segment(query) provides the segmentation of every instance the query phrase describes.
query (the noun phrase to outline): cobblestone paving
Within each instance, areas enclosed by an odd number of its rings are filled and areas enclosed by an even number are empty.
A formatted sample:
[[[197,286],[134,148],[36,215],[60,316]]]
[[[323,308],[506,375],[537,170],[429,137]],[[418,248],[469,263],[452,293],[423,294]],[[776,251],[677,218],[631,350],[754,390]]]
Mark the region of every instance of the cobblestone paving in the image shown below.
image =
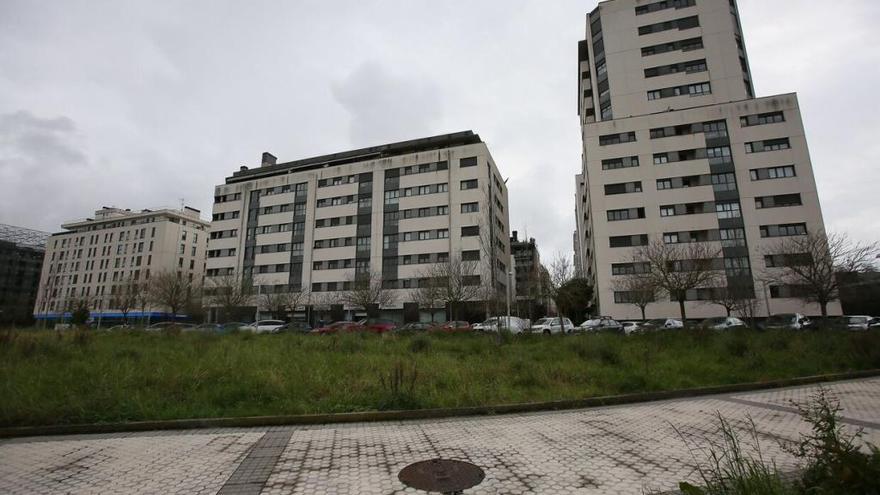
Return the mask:
[[[672,490],[680,480],[697,481],[694,458],[686,443],[717,437],[718,413],[744,432],[754,420],[763,452],[784,471],[796,469],[796,461],[783,451],[778,442],[796,439],[809,428],[798,417],[790,401],[806,402],[817,387],[798,388],[573,411],[426,421],[334,425],[17,439],[0,442],[0,493],[87,493],[370,494],[418,493],[398,482],[397,473],[411,462],[439,457],[473,462],[485,470],[486,480],[465,493],[480,494],[556,493],[625,494]],[[825,385],[840,400],[848,426],[864,428],[866,440],[880,445],[880,379],[868,379]]]

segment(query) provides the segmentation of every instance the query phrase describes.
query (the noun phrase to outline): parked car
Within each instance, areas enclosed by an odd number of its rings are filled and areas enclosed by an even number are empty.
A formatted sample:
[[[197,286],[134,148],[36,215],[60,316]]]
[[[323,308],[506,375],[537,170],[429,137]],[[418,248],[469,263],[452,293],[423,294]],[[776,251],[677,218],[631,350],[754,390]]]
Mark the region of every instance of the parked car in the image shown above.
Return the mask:
[[[869,324],[870,328],[880,328],[880,317],[873,317]]]
[[[580,331],[588,332],[611,331],[619,332],[623,330],[623,326],[617,321],[609,317],[601,317],[587,320],[578,327]]]
[[[368,329],[356,322],[348,321],[338,321],[325,326],[313,329],[308,333],[317,334],[353,333],[366,331]]]
[[[848,330],[860,331],[867,330],[870,328],[873,318],[869,316],[843,316],[843,323],[845,323],[845,328]]]
[[[203,323],[192,328],[193,331],[212,332],[219,332],[221,325],[216,323]]]
[[[256,333],[274,333],[286,323],[281,320],[261,320],[256,322],[240,327],[240,331],[248,331]]]
[[[684,324],[681,320],[670,318],[661,318],[659,319],[655,319],[649,320],[641,325],[642,329],[649,330],[677,329],[684,328]]]
[[[496,332],[500,329],[505,329],[515,334],[522,333],[527,327],[526,321],[514,316],[499,316],[490,318],[481,323],[477,323],[472,327],[474,331]]]
[[[134,328],[133,326],[125,324],[120,324],[122,325],[116,325],[112,326],[107,329],[109,331],[119,331],[130,330]]]
[[[470,323],[466,321],[448,321],[450,322],[440,323],[434,325],[428,330],[432,332],[447,333],[464,333],[474,331]]]
[[[220,333],[229,333],[235,331],[239,331],[243,327],[247,326],[249,324],[242,322],[226,322],[228,323],[218,324],[217,331]]]
[[[306,333],[311,332],[312,328],[308,323],[298,321],[294,321],[285,324],[278,328],[274,333]]]
[[[716,317],[703,320],[700,324],[701,327],[714,330],[722,330],[740,328],[745,328],[747,325],[741,319],[734,317]]]
[[[549,335],[559,333],[572,333],[576,328],[569,318],[562,318],[562,324],[560,325],[560,317],[546,317],[538,320],[529,328],[528,333],[539,333]]]
[[[809,326],[810,322],[809,318],[799,313],[794,313],[792,314],[778,314],[772,315],[759,325],[760,328],[765,329],[793,329],[798,330],[803,329]]]
[[[630,321],[620,322],[623,331],[625,335],[630,335],[635,333],[639,333],[642,329],[641,328],[640,322]]]
[[[407,323],[394,329],[395,332],[424,332],[432,329],[435,325],[434,323],[424,322],[410,322],[412,323]]]
[[[146,327],[146,330],[151,331],[159,331],[172,328],[178,328],[182,330],[186,328],[193,328],[194,325],[187,323],[176,322],[168,321],[163,322],[159,322]]]
[[[397,323],[391,320],[376,318],[367,318],[358,321],[357,323],[367,328],[367,330],[376,333],[383,333],[391,331],[397,327]]]

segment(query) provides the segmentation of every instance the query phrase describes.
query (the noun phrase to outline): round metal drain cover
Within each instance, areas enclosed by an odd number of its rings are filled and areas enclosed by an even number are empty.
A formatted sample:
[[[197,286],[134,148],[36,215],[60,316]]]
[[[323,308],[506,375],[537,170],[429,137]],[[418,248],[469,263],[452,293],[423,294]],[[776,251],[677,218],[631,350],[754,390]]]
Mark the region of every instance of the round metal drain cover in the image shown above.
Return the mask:
[[[483,470],[474,464],[462,461],[439,459],[432,459],[411,464],[402,469],[398,476],[399,480],[408,486],[425,491],[447,493],[455,493],[475,486],[483,481],[485,477]]]

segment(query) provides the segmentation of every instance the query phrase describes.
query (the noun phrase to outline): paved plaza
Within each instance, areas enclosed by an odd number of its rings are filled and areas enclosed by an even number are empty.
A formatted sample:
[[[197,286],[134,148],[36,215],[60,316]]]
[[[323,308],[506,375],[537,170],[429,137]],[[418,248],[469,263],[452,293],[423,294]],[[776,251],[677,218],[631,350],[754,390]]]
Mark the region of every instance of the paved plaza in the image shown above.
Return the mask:
[[[808,430],[790,401],[805,403],[816,386],[570,411],[421,421],[65,436],[0,440],[0,494],[109,493],[220,494],[381,494],[418,493],[399,482],[396,474],[411,462],[441,457],[472,462],[485,470],[485,480],[465,494],[570,494],[624,494],[672,491],[680,480],[698,481],[694,457],[683,441],[717,437],[718,413],[739,428],[747,428],[749,417],[756,424],[763,450],[784,471],[796,470],[795,460],[780,448],[779,441],[795,440]],[[880,378],[841,382],[825,385],[841,403],[848,428],[863,428],[866,440],[880,445]]]

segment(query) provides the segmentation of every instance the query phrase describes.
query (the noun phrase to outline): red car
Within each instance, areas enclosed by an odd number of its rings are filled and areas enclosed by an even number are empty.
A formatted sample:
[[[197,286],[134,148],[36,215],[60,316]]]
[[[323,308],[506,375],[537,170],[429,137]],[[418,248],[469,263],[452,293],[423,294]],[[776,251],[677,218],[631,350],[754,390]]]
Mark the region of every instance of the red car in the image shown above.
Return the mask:
[[[367,328],[365,330],[375,333],[383,333],[392,331],[397,328],[397,323],[391,320],[374,318],[368,318],[359,321],[357,323]]]
[[[430,332],[455,333],[459,333],[468,332],[472,331],[470,323],[466,321],[450,321],[445,323],[439,324],[431,329]]]
[[[352,333],[356,332],[367,331],[367,328],[355,322],[347,321],[338,321],[325,326],[314,329],[308,333],[319,334]]]

